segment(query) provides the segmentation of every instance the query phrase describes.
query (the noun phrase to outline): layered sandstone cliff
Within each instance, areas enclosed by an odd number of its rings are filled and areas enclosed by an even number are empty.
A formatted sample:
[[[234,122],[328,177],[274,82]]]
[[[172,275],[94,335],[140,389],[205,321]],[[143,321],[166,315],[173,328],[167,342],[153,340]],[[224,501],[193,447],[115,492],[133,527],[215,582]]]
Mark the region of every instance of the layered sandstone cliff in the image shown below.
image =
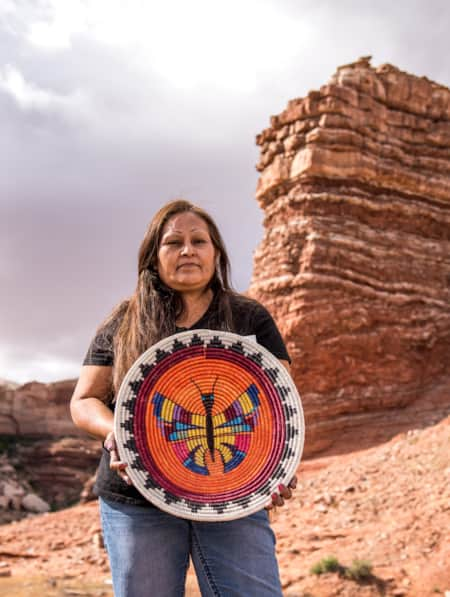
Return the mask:
[[[324,449],[350,449],[374,439],[384,439],[403,428],[417,427],[443,415],[450,405],[450,89],[404,72],[388,64],[373,68],[368,57],[354,63],[340,67],[327,85],[303,98],[290,101],[285,111],[271,119],[271,126],[256,137],[261,150],[257,199],[265,214],[265,234],[254,258],[254,272],[249,293],[265,303],[275,316],[286,339],[293,362],[293,374],[303,398],[307,425],[306,454],[312,454]]]

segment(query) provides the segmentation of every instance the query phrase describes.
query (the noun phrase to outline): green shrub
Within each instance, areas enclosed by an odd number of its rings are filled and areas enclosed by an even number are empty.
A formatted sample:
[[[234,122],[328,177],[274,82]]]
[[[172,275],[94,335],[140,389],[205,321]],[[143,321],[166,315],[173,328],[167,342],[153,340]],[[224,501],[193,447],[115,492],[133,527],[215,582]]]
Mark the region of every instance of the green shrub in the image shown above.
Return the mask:
[[[311,567],[310,571],[312,574],[319,575],[329,572],[336,572],[343,577],[356,581],[360,581],[368,579],[372,576],[372,564],[366,560],[354,559],[351,566],[347,567],[340,564],[338,560],[335,556],[330,555],[322,559]]]
[[[354,559],[351,566],[346,568],[345,573],[346,577],[356,581],[363,580],[369,578],[372,574],[372,564],[365,560]]]
[[[324,558],[315,564],[311,568],[311,573],[318,575],[328,572],[337,572],[342,568],[338,560],[335,556],[330,555]]]

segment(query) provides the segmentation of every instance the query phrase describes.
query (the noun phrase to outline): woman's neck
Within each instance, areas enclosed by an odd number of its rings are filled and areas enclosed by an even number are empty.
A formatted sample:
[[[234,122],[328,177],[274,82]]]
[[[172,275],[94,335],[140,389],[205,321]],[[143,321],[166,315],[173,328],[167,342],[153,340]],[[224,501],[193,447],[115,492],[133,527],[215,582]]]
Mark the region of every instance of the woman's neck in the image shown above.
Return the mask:
[[[182,293],[183,305],[183,310],[176,322],[178,327],[189,327],[198,321],[204,314],[207,310],[213,298],[213,291],[210,289],[190,292],[188,293]]]

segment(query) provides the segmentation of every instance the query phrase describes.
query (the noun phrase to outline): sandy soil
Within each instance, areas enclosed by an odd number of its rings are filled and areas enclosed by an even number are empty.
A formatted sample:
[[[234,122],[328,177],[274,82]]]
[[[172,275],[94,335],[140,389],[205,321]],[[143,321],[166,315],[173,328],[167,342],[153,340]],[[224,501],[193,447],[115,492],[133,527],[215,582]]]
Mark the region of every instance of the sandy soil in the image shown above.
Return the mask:
[[[289,505],[277,510],[273,518],[273,526],[278,538],[278,553],[285,596],[291,597],[366,597],[379,595],[417,597],[443,595],[450,590],[450,465],[449,461],[450,417],[437,425],[423,430],[409,431],[376,448],[346,455],[308,461],[301,465],[299,487]],[[27,593],[14,592],[14,580],[33,579],[34,587],[40,582],[47,582],[47,592],[29,590],[28,595],[111,595],[109,568],[102,542],[96,502],[92,502],[54,513],[31,516],[23,520],[0,526],[0,592],[7,590],[5,594],[18,596]],[[372,567],[371,576],[359,581],[346,578],[343,573],[356,558],[369,561]],[[334,572],[317,575],[311,572],[312,566],[328,555],[335,555],[341,566],[341,574]],[[188,596],[193,597],[198,594],[194,577],[190,571],[188,581]]]

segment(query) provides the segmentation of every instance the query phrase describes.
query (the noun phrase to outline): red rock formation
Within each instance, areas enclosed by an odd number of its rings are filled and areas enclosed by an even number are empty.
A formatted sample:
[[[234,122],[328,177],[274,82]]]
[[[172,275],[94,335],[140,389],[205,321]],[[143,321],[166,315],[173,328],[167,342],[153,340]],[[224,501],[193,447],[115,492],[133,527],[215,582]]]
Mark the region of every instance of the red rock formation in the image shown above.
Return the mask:
[[[78,500],[85,485],[95,472],[100,457],[101,441],[90,438],[73,424],[69,411],[69,403],[75,384],[75,379],[58,382],[46,384],[33,382],[20,386],[8,383],[0,384],[0,435],[6,436],[12,463],[39,493],[39,495],[55,507],[61,507]],[[2,492],[0,487],[0,520],[2,516],[2,508],[8,510],[7,504],[2,504]],[[86,498],[91,495],[86,487]]]
[[[100,459],[101,449],[101,443],[98,439],[78,438],[71,437],[53,440],[43,439],[17,446],[15,460],[30,483],[39,491],[39,495],[54,507],[60,508],[79,500],[85,485],[93,475]],[[89,494],[91,500],[93,495]]]
[[[290,101],[286,110],[271,119],[271,126],[256,137],[261,149],[257,198],[265,214],[265,236],[255,255],[253,276],[249,293],[263,302],[273,312],[288,343],[293,362],[293,374],[303,398],[307,424],[306,455],[325,449],[347,450],[374,440],[373,429],[379,439],[417,424],[417,415],[423,423],[441,414],[450,404],[450,169],[450,90],[425,78],[415,77],[387,64],[374,69],[367,57],[339,68],[328,84],[304,98]]]
[[[14,435],[17,430],[17,425],[14,420],[12,410],[12,406],[16,389],[19,385],[0,378],[0,435]]]
[[[61,437],[66,436],[78,436],[83,433],[75,427],[71,419],[69,411],[69,401],[77,380],[67,380],[59,382],[45,384],[33,381],[20,386],[15,386],[9,383],[0,384],[0,435],[43,436]]]

